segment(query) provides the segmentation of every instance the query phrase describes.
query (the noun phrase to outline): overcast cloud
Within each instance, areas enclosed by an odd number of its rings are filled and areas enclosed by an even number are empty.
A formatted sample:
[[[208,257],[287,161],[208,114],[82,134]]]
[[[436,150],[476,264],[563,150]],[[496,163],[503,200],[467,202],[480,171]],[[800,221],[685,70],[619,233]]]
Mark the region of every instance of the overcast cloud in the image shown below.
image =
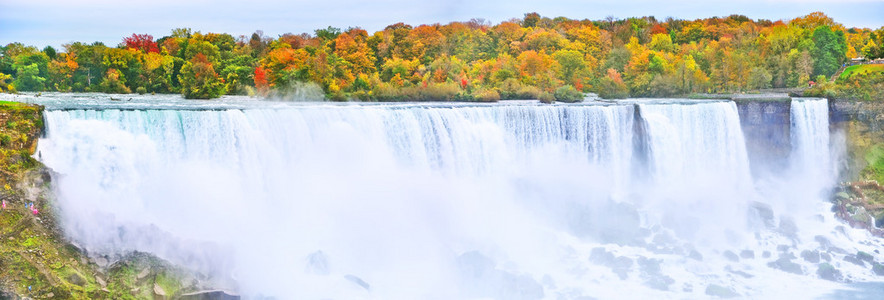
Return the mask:
[[[525,1],[503,0],[465,1],[461,0],[423,1],[388,0],[370,1],[323,0],[317,1],[250,0],[246,1],[216,0],[88,0],[82,1],[60,0],[0,0],[0,45],[16,41],[40,47],[51,45],[55,47],[73,41],[92,42],[97,40],[113,46],[132,33],[147,33],[157,37],[168,35],[173,28],[187,27],[204,32],[225,32],[236,36],[249,34],[260,29],[268,36],[275,37],[284,33],[302,33],[329,26],[343,28],[358,26],[373,32],[398,21],[412,24],[443,23],[481,17],[494,23],[521,16],[525,13],[535,11],[547,17],[563,16],[578,19],[602,19],[609,15],[618,18],[653,15],[659,18],[672,17],[686,19],[743,14],[750,17],[775,20],[789,19],[815,11],[822,11],[846,26],[876,28],[884,26],[884,0],[861,0],[845,1],[823,0],[800,1],[796,0],[734,0],[721,3],[693,0],[654,1],[642,0],[598,1]]]

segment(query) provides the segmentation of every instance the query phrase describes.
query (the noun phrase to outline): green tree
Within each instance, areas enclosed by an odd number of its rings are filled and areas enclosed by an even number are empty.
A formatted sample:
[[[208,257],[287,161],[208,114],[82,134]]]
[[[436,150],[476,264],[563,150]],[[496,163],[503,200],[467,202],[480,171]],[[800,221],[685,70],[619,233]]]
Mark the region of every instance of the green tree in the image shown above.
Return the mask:
[[[829,76],[833,75],[838,69],[845,58],[847,47],[845,41],[844,36],[842,31],[833,32],[829,26],[818,26],[814,31],[812,37],[814,45],[812,53],[814,74]]]
[[[39,66],[36,63],[22,66],[17,68],[17,74],[16,79],[13,83],[13,85],[17,90],[24,91],[43,91],[45,88],[46,78],[40,75]]]
[[[773,76],[765,68],[761,67],[755,67],[750,70],[749,76],[749,89],[762,89],[771,87],[771,83]]]
[[[575,75],[578,75],[587,68],[583,56],[580,52],[572,50],[561,50],[556,52],[551,56],[561,65],[560,79],[566,82],[573,82]]]

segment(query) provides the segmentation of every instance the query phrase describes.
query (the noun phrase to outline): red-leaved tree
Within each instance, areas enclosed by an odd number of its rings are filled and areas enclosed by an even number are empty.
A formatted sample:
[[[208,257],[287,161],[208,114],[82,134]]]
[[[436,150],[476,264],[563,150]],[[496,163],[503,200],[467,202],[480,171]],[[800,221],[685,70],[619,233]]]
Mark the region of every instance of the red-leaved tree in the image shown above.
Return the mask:
[[[266,73],[264,69],[260,66],[257,66],[254,72],[254,80],[256,88],[263,89],[268,87],[268,83],[266,77]]]
[[[124,38],[124,42],[127,48],[131,48],[139,50],[148,53],[153,52],[158,54],[159,50],[157,44],[153,39],[153,36],[148,34],[133,34],[133,35],[129,37]]]

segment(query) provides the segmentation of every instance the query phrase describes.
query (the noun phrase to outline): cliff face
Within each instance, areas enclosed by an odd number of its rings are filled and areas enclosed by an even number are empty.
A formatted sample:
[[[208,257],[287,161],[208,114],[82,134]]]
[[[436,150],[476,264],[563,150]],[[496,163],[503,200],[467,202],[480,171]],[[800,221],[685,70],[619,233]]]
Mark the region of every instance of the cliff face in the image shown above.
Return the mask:
[[[884,189],[881,185],[884,181],[884,102],[842,101],[835,100],[830,103],[832,126],[835,132],[843,133],[846,155],[840,162],[842,184],[835,198],[836,213],[856,227],[868,228],[878,235],[884,235],[884,231],[875,228],[884,226]]]
[[[791,149],[790,132],[791,128],[790,101],[786,100],[765,101],[745,100],[735,99],[746,143],[747,151],[754,176],[783,170],[788,167],[788,159]]]

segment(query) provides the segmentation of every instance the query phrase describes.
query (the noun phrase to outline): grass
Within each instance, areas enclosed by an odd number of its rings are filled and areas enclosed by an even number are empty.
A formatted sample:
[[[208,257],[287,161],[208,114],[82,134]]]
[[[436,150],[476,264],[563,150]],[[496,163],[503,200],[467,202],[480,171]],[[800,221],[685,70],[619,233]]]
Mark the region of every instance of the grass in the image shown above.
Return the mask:
[[[861,65],[855,65],[847,67],[844,71],[838,78],[842,80],[845,80],[857,74],[870,73],[884,73],[884,64],[863,64]]]

